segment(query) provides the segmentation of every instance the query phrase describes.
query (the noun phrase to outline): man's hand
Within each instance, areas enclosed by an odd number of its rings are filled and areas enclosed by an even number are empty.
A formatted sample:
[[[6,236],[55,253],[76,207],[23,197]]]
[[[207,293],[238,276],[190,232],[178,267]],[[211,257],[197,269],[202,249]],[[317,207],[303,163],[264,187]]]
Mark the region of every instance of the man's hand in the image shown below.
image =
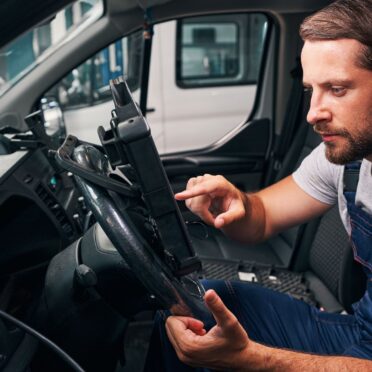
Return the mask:
[[[202,321],[187,317],[171,316],[167,319],[166,328],[168,336],[180,360],[185,363],[195,367],[206,367],[217,370],[239,370],[244,363],[250,344],[254,344],[249,339],[247,334],[234,315],[228,310],[214,290],[208,290],[204,298],[207,306],[212,313],[215,319],[217,324],[206,333]]]
[[[207,290],[205,297],[206,304],[212,313],[217,324],[207,333],[202,322],[193,318],[176,316],[170,316],[166,323],[166,331],[179,359],[184,363],[194,367],[205,367],[215,370],[243,372],[250,371],[282,371],[291,372],[304,371],[308,372],[331,371],[349,372],[354,371],[372,371],[372,361],[353,357],[316,355],[269,347],[250,340],[247,334],[236,318],[225,306],[214,290]]]
[[[246,196],[222,176],[213,176],[205,173],[205,175],[190,179],[187,184],[185,191],[176,194],[175,197],[178,200],[186,200],[186,205],[190,210],[201,218],[205,222],[217,228],[221,228],[244,217],[246,212],[245,208]]]

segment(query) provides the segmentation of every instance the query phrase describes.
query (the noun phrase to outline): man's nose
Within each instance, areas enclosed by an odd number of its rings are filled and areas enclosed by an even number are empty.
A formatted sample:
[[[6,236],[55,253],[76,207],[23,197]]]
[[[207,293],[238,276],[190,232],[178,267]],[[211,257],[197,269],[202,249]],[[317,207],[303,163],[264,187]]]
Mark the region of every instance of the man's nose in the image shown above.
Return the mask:
[[[318,97],[314,97],[314,94],[311,100],[310,107],[307,116],[307,121],[312,125],[314,125],[320,122],[327,122],[331,120],[331,113],[322,100]]]

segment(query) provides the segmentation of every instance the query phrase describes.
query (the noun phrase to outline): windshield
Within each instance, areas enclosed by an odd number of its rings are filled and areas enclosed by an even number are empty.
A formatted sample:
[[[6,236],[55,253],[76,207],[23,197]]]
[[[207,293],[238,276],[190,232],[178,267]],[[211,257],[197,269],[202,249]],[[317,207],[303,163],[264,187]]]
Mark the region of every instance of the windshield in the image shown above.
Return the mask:
[[[2,95],[34,68],[63,44],[74,37],[84,28],[100,17],[103,13],[103,4],[102,0],[79,0],[68,6],[56,14],[53,19],[28,31],[4,47],[0,49],[0,96]]]

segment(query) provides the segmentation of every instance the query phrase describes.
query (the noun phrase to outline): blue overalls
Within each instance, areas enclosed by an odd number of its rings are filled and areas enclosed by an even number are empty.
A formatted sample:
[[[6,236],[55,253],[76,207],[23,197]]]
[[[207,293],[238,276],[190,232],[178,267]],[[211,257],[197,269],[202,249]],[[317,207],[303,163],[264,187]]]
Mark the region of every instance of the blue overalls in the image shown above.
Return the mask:
[[[363,358],[372,359],[372,217],[360,208],[355,205],[355,201],[356,191],[344,191],[344,197],[346,197],[348,213],[350,217],[351,231],[351,243],[355,260],[362,265],[367,277],[367,287],[364,295],[361,300],[353,304],[354,316],[359,326],[359,343],[351,347],[348,351],[351,355]],[[361,166],[359,162],[347,164],[345,169],[352,169],[359,170]]]
[[[346,315],[327,313],[289,296],[255,285],[239,282],[233,282],[210,280],[203,282],[206,289],[214,288],[226,305],[237,317],[251,339],[269,346],[291,349],[296,351],[309,352],[321,355],[339,355],[350,356],[372,360],[372,217],[355,205],[356,186],[354,191],[345,191],[344,195],[346,199],[352,229],[351,240],[355,260],[362,264],[368,279],[367,288],[365,293],[361,300],[353,305],[354,315]],[[152,337],[145,371],[209,371],[205,369],[194,369],[183,364],[179,361],[166,335],[164,324],[165,314],[161,314],[156,323]],[[360,163],[353,163],[345,167],[354,169],[360,167]]]

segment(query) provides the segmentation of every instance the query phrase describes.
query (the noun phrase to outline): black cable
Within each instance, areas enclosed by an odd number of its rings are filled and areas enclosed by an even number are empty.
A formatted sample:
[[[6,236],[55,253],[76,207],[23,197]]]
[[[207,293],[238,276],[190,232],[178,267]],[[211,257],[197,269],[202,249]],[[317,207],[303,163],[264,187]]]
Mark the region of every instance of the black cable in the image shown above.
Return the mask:
[[[14,323],[18,327],[22,329],[36,338],[47,346],[51,349],[57,354],[74,370],[80,372],[85,372],[80,365],[76,362],[65,352],[58,346],[40,333],[35,330],[16,318],[12,316],[1,310],[0,311],[0,316],[10,322]]]

